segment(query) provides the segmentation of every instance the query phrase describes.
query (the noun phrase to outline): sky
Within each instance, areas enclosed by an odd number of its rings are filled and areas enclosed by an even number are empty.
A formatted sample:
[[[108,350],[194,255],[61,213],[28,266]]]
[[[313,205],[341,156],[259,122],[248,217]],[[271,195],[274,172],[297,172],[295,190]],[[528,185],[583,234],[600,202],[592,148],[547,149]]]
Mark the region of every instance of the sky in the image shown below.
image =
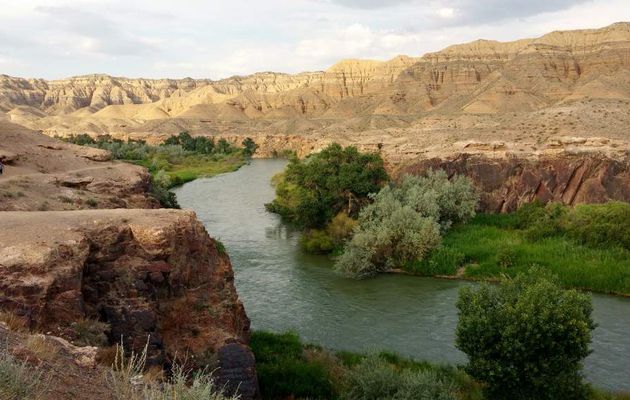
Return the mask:
[[[356,58],[386,60],[400,54],[417,56],[455,44],[483,38],[503,41],[539,36],[554,30],[597,28],[621,21],[630,21],[630,0],[0,0],[0,74],[32,78],[57,79],[78,75],[101,73],[117,76],[153,78],[195,78],[216,79],[262,71],[294,72],[324,70],[341,59]]]

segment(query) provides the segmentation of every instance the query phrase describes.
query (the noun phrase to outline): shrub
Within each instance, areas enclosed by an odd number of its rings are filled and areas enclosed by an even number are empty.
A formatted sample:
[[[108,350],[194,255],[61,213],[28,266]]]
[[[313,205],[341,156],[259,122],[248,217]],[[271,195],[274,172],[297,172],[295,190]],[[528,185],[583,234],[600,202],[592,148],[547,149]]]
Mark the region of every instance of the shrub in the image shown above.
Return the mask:
[[[243,152],[246,157],[252,157],[255,152],[258,148],[258,145],[249,137],[245,138],[242,143],[243,148]]]
[[[343,211],[336,216],[332,220],[327,226],[325,230],[312,229],[305,232],[300,239],[300,244],[303,250],[309,253],[316,254],[325,254],[337,251],[343,248],[344,243],[352,234],[357,224],[357,221],[348,216]]]
[[[595,247],[602,246],[619,246],[630,250],[630,204],[621,202],[610,202],[605,204],[589,205],[578,205],[569,215],[567,219],[567,228],[568,234],[579,242],[586,245]]]
[[[172,184],[171,179],[165,171],[161,170],[159,172],[151,177],[151,185],[150,192],[152,197],[159,201],[160,205],[165,208],[170,208],[179,209],[180,207],[175,194],[169,190]]]
[[[466,176],[457,175],[449,179],[445,171],[441,170],[429,170],[425,176],[421,177],[408,175],[404,177],[401,183],[394,191],[394,195],[404,204],[408,205],[425,217],[432,217],[439,223],[443,232],[447,230],[452,224],[465,222],[475,216],[475,211],[479,197],[470,180]]]
[[[386,186],[377,194],[373,196],[373,203],[363,208],[360,214],[355,234],[336,263],[336,269],[346,274],[359,278],[369,277],[392,268],[408,268],[415,261],[420,261],[441,242],[441,232],[445,231],[454,223],[463,222],[474,216],[478,197],[470,182],[465,177],[454,177],[451,181],[443,171],[429,171],[426,177],[405,176],[399,186]],[[416,262],[415,267],[422,266]]]
[[[373,204],[368,206],[359,218],[359,227],[351,241],[347,245],[345,251],[336,261],[335,268],[346,275],[358,278],[366,278],[392,268],[403,267],[413,260],[422,259],[430,250],[438,245],[441,239],[438,224],[430,218],[425,218],[410,208],[397,203],[390,203],[386,200],[378,200]]]
[[[534,241],[562,234],[564,230],[564,221],[569,209],[565,206],[559,203],[548,203],[540,212],[539,210],[534,211],[534,219],[530,220],[525,233],[525,237],[530,240]]]
[[[335,247],[335,243],[333,239],[326,231],[322,230],[315,229],[311,229],[303,234],[300,239],[300,245],[304,251],[314,254],[325,254],[331,252]]]
[[[414,370],[405,369],[401,371],[397,370],[384,359],[376,355],[370,355],[356,366],[347,372],[345,388],[342,394],[342,399],[353,400],[379,400],[383,399],[410,400],[457,400],[454,384],[438,376],[434,371]]]
[[[357,225],[357,220],[350,217],[345,213],[341,212],[334,217],[328,225],[326,229],[328,234],[332,239],[336,245],[341,245],[346,240],[351,237]]]
[[[45,378],[42,371],[36,368],[31,367],[24,361],[22,362],[15,359],[8,351],[8,349],[2,349],[0,352],[0,398],[10,400],[28,400],[45,399],[44,395],[48,382]]]
[[[89,319],[84,319],[70,324],[74,334],[73,342],[75,345],[82,346],[103,346],[109,343],[106,333],[110,328],[108,324],[100,321]]]
[[[237,400],[238,396],[226,396],[215,383],[211,373],[203,370],[190,374],[179,364],[175,362],[171,370],[172,374],[169,380],[162,382],[151,379],[150,371],[145,371],[146,364],[147,346],[141,354],[133,354],[126,356],[123,347],[118,345],[115,360],[109,375],[109,382],[112,388],[113,396],[116,400]]]
[[[560,288],[555,278],[549,276],[541,269],[532,269],[528,275],[521,275],[498,286],[483,285],[477,290],[467,287],[461,290],[458,302],[459,320],[456,332],[456,343],[458,348],[468,355],[469,361],[466,370],[472,377],[485,383],[488,397],[493,399],[536,400],[580,399],[586,397],[586,389],[581,376],[582,361],[589,353],[589,345],[594,324],[591,318],[592,307],[590,297],[572,290],[564,290]]]

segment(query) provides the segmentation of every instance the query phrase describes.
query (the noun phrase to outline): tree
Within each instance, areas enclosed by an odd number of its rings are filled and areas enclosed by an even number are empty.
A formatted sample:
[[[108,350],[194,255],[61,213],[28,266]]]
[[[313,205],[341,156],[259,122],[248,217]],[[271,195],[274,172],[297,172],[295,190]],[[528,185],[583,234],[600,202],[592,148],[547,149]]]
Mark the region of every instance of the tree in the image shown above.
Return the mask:
[[[352,146],[344,148],[338,144],[334,143],[318,153],[312,155],[303,160],[292,158],[282,177],[276,179],[276,199],[268,205],[268,209],[279,214],[305,228],[322,227],[341,211],[352,217],[356,217],[360,208],[369,202],[368,194],[377,192],[388,179],[380,154],[362,153]]]
[[[483,285],[475,290],[468,286],[461,290],[458,302],[459,320],[456,332],[456,345],[470,358],[466,370],[474,378],[486,384],[488,398],[503,400],[542,400],[585,399],[587,391],[581,377],[582,361],[590,352],[591,331],[596,327],[591,317],[592,307],[590,296],[571,290],[563,290],[555,278],[539,268],[533,268],[529,273],[504,282],[499,286]]]
[[[256,150],[257,150],[259,146],[254,142],[252,138],[248,137],[247,138],[243,140],[242,144],[243,148],[243,152],[246,157],[252,157]]]
[[[232,151],[232,147],[229,142],[226,139],[222,138],[217,142],[216,146],[216,150],[218,153],[227,154],[231,152]]]

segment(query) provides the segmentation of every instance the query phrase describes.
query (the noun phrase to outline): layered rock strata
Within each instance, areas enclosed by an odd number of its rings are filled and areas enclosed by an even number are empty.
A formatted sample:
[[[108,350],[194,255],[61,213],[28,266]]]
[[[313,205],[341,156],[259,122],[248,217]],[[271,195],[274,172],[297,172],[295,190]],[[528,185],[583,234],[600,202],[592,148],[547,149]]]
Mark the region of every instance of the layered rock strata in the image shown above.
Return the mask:
[[[507,157],[495,158],[476,154],[462,154],[449,158],[431,158],[408,164],[399,170],[399,175],[410,174],[422,174],[431,169],[443,169],[451,176],[457,174],[469,177],[481,193],[480,210],[487,212],[510,212],[516,210],[522,204],[538,200],[544,203],[551,202],[559,202],[570,205],[585,203],[601,203],[612,200],[616,200],[630,202],[630,156],[620,159],[610,158],[600,154],[543,156],[538,158],[524,158],[512,155]]]

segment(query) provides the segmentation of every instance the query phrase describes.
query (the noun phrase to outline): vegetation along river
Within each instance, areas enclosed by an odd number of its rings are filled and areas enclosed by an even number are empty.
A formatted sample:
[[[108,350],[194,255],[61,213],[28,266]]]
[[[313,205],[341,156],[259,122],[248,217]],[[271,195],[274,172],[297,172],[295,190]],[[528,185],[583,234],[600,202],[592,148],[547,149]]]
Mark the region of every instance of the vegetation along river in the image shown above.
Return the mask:
[[[457,321],[455,304],[459,288],[470,283],[408,276],[384,276],[364,281],[354,281],[337,276],[331,269],[331,262],[327,257],[302,254],[298,244],[299,233],[281,222],[279,217],[266,211],[263,205],[273,199],[274,192],[269,179],[287,164],[282,160],[255,160],[236,172],[194,181],[175,190],[179,202],[183,208],[193,209],[212,235],[224,243],[233,263],[238,291],[254,329],[281,332],[292,330],[300,334],[304,341],[321,345],[332,349],[358,351],[382,350],[393,351],[416,359],[455,364],[465,362],[465,356],[454,347],[454,332]],[[614,390],[630,390],[630,299],[593,294],[594,316],[598,326],[594,332],[592,354],[585,360],[586,377],[598,387]]]

